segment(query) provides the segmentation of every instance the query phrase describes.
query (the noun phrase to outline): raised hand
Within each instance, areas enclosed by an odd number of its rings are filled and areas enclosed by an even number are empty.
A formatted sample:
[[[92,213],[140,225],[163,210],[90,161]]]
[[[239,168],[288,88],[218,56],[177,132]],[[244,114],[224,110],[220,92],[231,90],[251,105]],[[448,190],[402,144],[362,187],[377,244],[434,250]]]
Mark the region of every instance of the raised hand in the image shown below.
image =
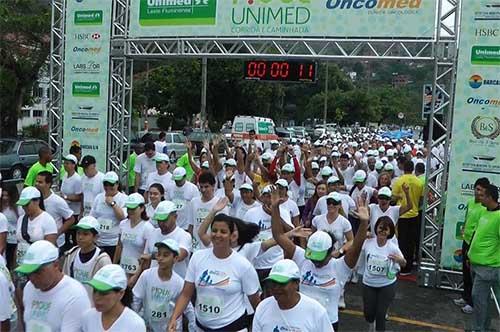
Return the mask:
[[[311,228],[306,228],[303,226],[299,226],[293,229],[288,232],[291,238],[292,237],[307,238],[313,233]]]
[[[216,212],[217,213],[221,211],[228,205],[229,201],[230,200],[226,197],[222,197],[224,198],[219,199],[215,205],[213,206],[212,211]]]
[[[362,221],[368,221],[370,216],[369,215],[369,210],[368,205],[365,198],[358,196],[356,203],[357,207],[357,211],[352,211],[356,218],[360,219]]]
[[[409,189],[410,189],[409,185],[405,183],[402,184],[402,189],[405,193],[409,193]]]

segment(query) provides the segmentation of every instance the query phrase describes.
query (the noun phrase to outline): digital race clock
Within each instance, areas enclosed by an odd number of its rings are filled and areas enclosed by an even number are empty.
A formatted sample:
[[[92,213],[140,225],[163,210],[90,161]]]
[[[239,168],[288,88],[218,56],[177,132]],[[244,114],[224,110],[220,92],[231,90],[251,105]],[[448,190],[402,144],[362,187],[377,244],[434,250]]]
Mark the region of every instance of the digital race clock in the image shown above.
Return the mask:
[[[257,60],[255,61],[245,61],[244,66],[244,75],[245,79],[250,80],[274,81],[285,82],[316,82],[316,70],[317,65],[315,62],[303,61],[277,61]]]

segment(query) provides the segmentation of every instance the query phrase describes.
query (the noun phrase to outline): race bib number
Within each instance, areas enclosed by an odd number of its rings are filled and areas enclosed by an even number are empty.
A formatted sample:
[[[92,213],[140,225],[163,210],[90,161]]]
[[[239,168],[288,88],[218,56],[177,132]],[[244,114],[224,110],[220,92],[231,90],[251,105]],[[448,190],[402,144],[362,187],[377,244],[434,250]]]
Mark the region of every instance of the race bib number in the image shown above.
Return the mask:
[[[162,321],[169,321],[173,311],[174,306],[176,305],[171,302],[167,303],[160,303],[154,302],[151,304],[150,315],[150,320],[155,322]]]
[[[212,296],[199,296],[197,304],[197,310],[199,315],[208,318],[216,318],[220,316],[223,312],[224,304],[223,299],[218,297]]]
[[[209,213],[209,210],[204,208],[201,208],[196,211],[196,221],[197,225],[200,225],[205,219]]]
[[[112,220],[108,219],[103,219],[99,218],[98,220],[99,226],[99,231],[104,232],[110,232],[112,228],[113,224]]]
[[[380,256],[374,255],[369,255],[368,257],[367,264],[367,268],[371,275],[386,275],[389,261],[387,257]]]
[[[135,273],[138,269],[139,264],[137,259],[136,259],[132,257],[122,257],[121,262],[120,260],[120,265],[124,270],[127,273],[131,274]]]
[[[16,261],[18,265],[21,264],[23,258],[26,253],[27,249],[29,248],[29,244],[24,242],[18,242],[16,252],[17,257]]]
[[[31,320],[27,322],[26,327],[26,331],[35,332],[52,332],[52,328],[45,322],[33,320]]]
[[[184,207],[186,203],[186,201],[182,199],[173,199],[172,201],[176,206],[177,210],[182,210]]]

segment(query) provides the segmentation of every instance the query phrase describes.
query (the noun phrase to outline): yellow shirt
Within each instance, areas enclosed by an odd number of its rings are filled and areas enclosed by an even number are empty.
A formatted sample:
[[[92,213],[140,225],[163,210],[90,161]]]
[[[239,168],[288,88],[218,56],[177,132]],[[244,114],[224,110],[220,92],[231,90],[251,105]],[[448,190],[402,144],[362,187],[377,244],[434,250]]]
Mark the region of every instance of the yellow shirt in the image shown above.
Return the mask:
[[[407,212],[400,217],[403,218],[413,218],[418,216],[418,211],[420,198],[423,196],[423,187],[422,183],[415,175],[411,174],[404,174],[395,181],[392,189],[393,194],[402,198],[398,200],[397,205],[406,206],[406,197],[404,192],[402,186],[405,182],[409,187],[409,195],[411,200],[413,204],[412,209]]]
[[[253,182],[255,183],[259,183],[259,191],[262,191],[266,186],[270,184],[270,182],[268,182],[264,181],[261,175],[254,173],[254,178]]]

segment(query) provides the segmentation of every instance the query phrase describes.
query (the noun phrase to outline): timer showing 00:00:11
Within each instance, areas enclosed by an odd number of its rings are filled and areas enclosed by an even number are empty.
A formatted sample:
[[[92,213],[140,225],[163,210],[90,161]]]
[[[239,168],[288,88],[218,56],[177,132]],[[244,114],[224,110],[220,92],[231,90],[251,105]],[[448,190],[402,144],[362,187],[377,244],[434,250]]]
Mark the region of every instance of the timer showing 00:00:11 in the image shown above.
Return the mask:
[[[244,66],[244,78],[248,80],[274,81],[283,82],[302,82],[311,83],[316,81],[316,72],[317,66],[315,62],[287,61],[258,61],[245,61]]]

